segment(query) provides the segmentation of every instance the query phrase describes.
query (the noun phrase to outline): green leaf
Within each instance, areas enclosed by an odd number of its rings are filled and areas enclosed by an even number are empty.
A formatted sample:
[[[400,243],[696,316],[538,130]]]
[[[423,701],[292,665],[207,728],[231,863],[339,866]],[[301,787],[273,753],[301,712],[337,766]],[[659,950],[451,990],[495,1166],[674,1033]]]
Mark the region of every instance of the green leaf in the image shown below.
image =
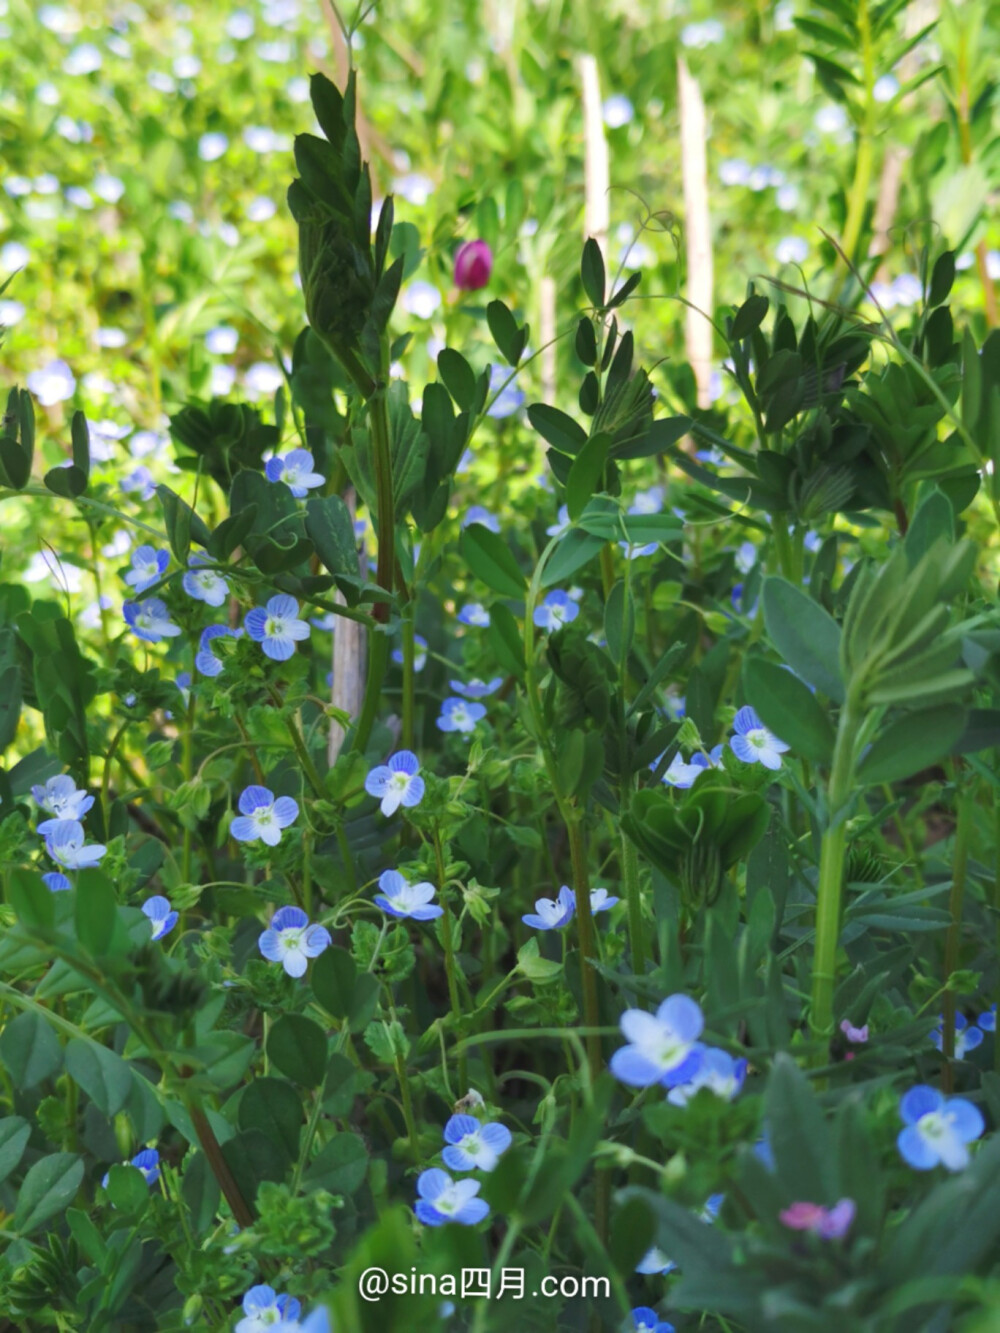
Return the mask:
[[[788,1054],[780,1053],[775,1058],[765,1092],[765,1117],[779,1181],[791,1199],[821,1200],[834,1198],[833,1159],[831,1137],[824,1115],[805,1077]]]
[[[602,490],[601,484],[611,441],[611,436],[601,431],[589,439],[573,462],[566,481],[566,496],[568,509],[571,520],[575,521],[581,516],[586,505],[595,494]]]
[[[358,574],[359,566],[356,539],[352,520],[346,504],[338,495],[309,498],[306,507],[305,529],[322,563],[330,574]]]
[[[47,933],[55,927],[55,903],[52,894],[37,872],[17,868],[10,872],[9,899],[19,921],[23,926]]]
[[[304,1176],[304,1183],[307,1189],[323,1189],[334,1195],[351,1196],[360,1188],[366,1176],[368,1167],[368,1156],[363,1139],[355,1133],[345,1132],[337,1134],[326,1143],[310,1164]]]
[[[831,762],[834,744],[834,732],[828,717],[805,684],[787,669],[758,656],[745,659],[742,672],[744,689],[749,702],[769,729],[789,745],[795,754],[818,763],[826,764]]]
[[[692,419],[684,415],[656,419],[652,423],[647,432],[636,438],[615,444],[611,450],[611,456],[617,460],[628,460],[658,455],[667,451],[692,429]]]
[[[597,363],[598,351],[595,331],[593,321],[585,316],[579,319],[575,340],[575,351],[578,358],[585,366],[592,367]]]
[[[949,250],[940,255],[933,267],[928,297],[928,307],[940,306],[947,298],[952,288],[955,279],[956,271],[955,252]]]
[[[316,998],[326,1011],[336,1018],[347,1021],[350,1030],[355,1032],[363,1029],[371,1019],[378,999],[379,987],[377,979],[369,971],[358,972],[353,955],[340,947],[331,947],[324,951],[312,966],[311,982]]]
[[[605,636],[610,656],[620,668],[627,658],[631,648],[635,630],[635,608],[631,590],[627,590],[623,578],[615,583],[606,603],[604,620]]]
[[[81,1038],[74,1038],[67,1045],[65,1055],[66,1071],[106,1117],[114,1116],[124,1107],[132,1090],[132,1071],[127,1062],[111,1049]]]
[[[63,1056],[62,1049],[48,1021],[36,1012],[28,1010],[5,1025],[0,1035],[0,1057],[15,1087],[29,1089],[55,1074],[61,1068]]]
[[[222,1145],[222,1154],[244,1199],[252,1206],[260,1184],[266,1181],[281,1182],[289,1170],[290,1164],[281,1147],[260,1130],[254,1129],[240,1132]]]
[[[920,503],[912,519],[904,541],[907,561],[911,571],[940,538],[945,538],[951,545],[955,539],[955,521],[953,508],[946,495],[935,485]]]
[[[557,451],[573,456],[586,444],[588,437],[584,428],[573,418],[561,410],[544,403],[535,403],[528,407],[527,412],[529,420],[534,429]]]
[[[730,342],[738,342],[752,334],[761,324],[769,308],[769,299],[761,294],[753,294],[740,307],[734,317],[728,334]]]
[[[289,1082],[271,1077],[255,1078],[244,1091],[239,1103],[238,1122],[241,1130],[259,1130],[282,1148],[290,1162],[297,1160],[301,1129],[304,1119],[302,1099]]]
[[[512,367],[517,365],[523,353],[527,337],[527,327],[518,327],[515,317],[505,304],[499,300],[493,300],[487,306],[486,316],[491,335],[497,347],[506,360]]]
[[[591,237],[585,241],[581,263],[581,277],[584,289],[592,305],[600,309],[605,306],[606,276],[604,260],[598,241]]]
[[[458,351],[446,347],[438,354],[437,367],[442,380],[460,410],[469,411],[473,409],[476,392],[476,377],[468,362]]]
[[[323,1029],[316,1023],[302,1015],[286,1014],[280,1017],[272,1028],[267,1041],[267,1054],[274,1066],[287,1077],[307,1088],[315,1088],[322,1082],[327,1060],[327,1040]]]
[[[160,502],[171,549],[180,563],[186,565],[192,540],[206,548],[211,540],[211,534],[203,521],[186,502],[168,486],[161,484],[155,488]]]
[[[493,605],[490,610],[490,624],[487,630],[487,638],[499,665],[506,672],[519,678],[523,678],[525,671],[524,646],[521,632],[511,611],[501,603]]]
[[[520,599],[524,597],[526,589],[526,579],[509,546],[500,536],[479,523],[473,523],[462,529],[459,545],[461,554],[473,574],[494,591],[504,596]]]
[[[547,588],[562,583],[595,558],[605,544],[606,539],[578,528],[572,528],[559,540],[546,565],[542,582],[542,587]]]
[[[935,764],[952,752],[965,731],[968,713],[959,705],[945,704],[938,707],[907,713],[889,726],[874,742],[858,766],[857,776],[860,781],[873,784],[898,781]]]
[[[31,1134],[31,1127],[27,1121],[18,1116],[10,1116],[0,1120],[0,1182],[6,1179],[19,1165]]]
[[[138,1168],[127,1163],[116,1163],[110,1167],[108,1174],[107,1192],[110,1200],[115,1209],[123,1214],[134,1216],[143,1212],[149,1203],[149,1187],[143,1174]]]
[[[765,578],[762,594],[765,621],[769,637],[795,673],[835,702],[844,702],[844,685],[839,673],[840,628],[830,615],[810,596],[779,576]]]
[[[29,1234],[51,1218],[64,1211],[75,1195],[83,1179],[84,1165],[80,1156],[72,1153],[56,1153],[40,1159],[29,1169],[19,1190],[13,1223],[14,1230],[23,1235]]]
[[[557,979],[562,973],[562,962],[541,958],[537,939],[532,938],[523,945],[517,954],[518,969],[528,980],[538,983],[549,983]]]
[[[118,913],[117,897],[113,884],[100,870],[88,868],[80,871],[76,889],[75,916],[77,936],[80,944],[92,954],[98,957],[107,953],[110,948]]]

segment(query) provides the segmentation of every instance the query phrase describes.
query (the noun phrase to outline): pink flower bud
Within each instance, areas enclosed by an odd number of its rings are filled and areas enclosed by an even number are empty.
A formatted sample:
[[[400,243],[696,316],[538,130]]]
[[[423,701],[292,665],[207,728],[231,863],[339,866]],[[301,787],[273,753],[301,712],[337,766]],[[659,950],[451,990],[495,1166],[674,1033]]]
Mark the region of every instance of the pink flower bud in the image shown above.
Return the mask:
[[[487,285],[491,274],[493,259],[489,245],[484,240],[473,240],[462,244],[455,255],[454,268],[454,280],[457,288],[466,291],[479,290]]]

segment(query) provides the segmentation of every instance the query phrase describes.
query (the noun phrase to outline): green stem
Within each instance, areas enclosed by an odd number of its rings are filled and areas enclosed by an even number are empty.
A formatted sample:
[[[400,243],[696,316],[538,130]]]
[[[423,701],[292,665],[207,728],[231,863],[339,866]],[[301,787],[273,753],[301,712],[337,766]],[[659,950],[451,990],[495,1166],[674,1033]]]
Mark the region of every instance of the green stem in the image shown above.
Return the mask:
[[[641,977],[646,973],[645,929],[643,919],[637,848],[623,832],[621,838],[621,865],[622,879],[628,911],[628,921],[633,973]],[[626,786],[622,794],[629,792]]]
[[[395,1059],[395,1066],[400,1088],[404,1120],[410,1143],[412,1157],[415,1162],[419,1160],[419,1142],[413,1107],[412,1097],[404,1062],[402,1057],[397,1055]]]
[[[942,1075],[943,1090],[948,1093],[952,1092],[954,1072],[956,996],[949,983],[958,963],[961,940],[963,905],[974,804],[970,790],[964,790],[958,796],[956,829],[952,855],[952,881],[949,899],[950,922],[946,936],[943,979],[944,987],[942,1049],[946,1063]]]
[[[449,1001],[456,1023],[460,1025],[463,1013],[459,991],[453,936],[453,919],[445,892],[446,871],[439,828],[434,829],[434,843],[440,899],[443,909],[441,928]],[[465,1050],[460,1050],[458,1056],[459,1064],[458,1075],[463,1097],[468,1089],[468,1077]]]
[[[407,603],[402,624],[403,689],[402,694],[402,743],[404,748],[412,750],[414,746],[415,694],[415,600],[411,598]]]
[[[858,25],[863,65],[864,107],[863,121],[859,127],[854,179],[850,191],[841,246],[848,260],[853,260],[860,238],[874,167],[874,135],[876,107],[873,91],[876,76],[869,10],[869,0],[858,0]]]
[[[855,745],[860,722],[856,701],[849,695],[840,716],[828,792],[828,823],[822,838],[817,894],[816,929],[812,974],[811,1030],[817,1039],[828,1042],[833,1032],[833,1000],[836,975],[836,956],[841,922],[843,872],[846,843],[846,805],[851,793]]]

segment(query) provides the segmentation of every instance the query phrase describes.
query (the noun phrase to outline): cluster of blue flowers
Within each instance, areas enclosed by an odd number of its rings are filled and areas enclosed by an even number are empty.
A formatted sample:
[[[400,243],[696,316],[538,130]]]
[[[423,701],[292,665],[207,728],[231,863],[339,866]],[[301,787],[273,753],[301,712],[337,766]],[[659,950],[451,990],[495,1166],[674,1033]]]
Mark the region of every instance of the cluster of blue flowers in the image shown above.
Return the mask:
[[[237,1322],[234,1333],[331,1333],[331,1323],[325,1307],[318,1307],[300,1323],[301,1304],[298,1300],[286,1294],[279,1294],[268,1284],[259,1284],[250,1288],[245,1294],[242,1301],[243,1318]]]
[[[39,808],[50,817],[39,822],[37,830],[44,840],[47,853],[63,870],[43,873],[42,879],[51,892],[62,892],[72,889],[71,879],[63,872],[97,867],[108,851],[104,844],[88,844],[82,820],[94,803],[94,797],[76,786],[72,776],[58,775],[32,787],[32,796]],[[159,940],[177,924],[178,914],[164,895],[154,895],[144,902],[141,909],[150,921],[153,940]]]
[[[426,1225],[437,1227],[452,1222],[472,1226],[483,1220],[489,1214],[489,1205],[478,1197],[480,1182],[469,1178],[455,1180],[444,1170],[435,1167],[422,1171],[416,1185],[418,1198],[413,1210],[419,1220]],[[494,1170],[502,1154],[510,1147],[512,1140],[511,1132],[499,1122],[482,1122],[469,1114],[456,1114],[450,1117],[443,1130],[445,1145],[441,1155],[445,1165],[455,1172],[479,1170],[489,1173]]]
[[[734,732],[728,742],[730,749],[742,761],[749,764],[760,764],[773,772],[782,768],[781,756],[791,748],[766,728],[752,706],[744,706],[738,710],[733,721]],[[687,762],[679,754],[675,755],[662,777],[664,784],[680,789],[689,789],[705,771],[722,768],[723,745],[716,745],[709,754],[697,753]],[[655,771],[659,761],[654,761],[649,767]]]
[[[560,889],[556,900],[544,898],[536,900],[534,913],[522,915],[522,922],[535,929],[544,930],[560,929],[566,926],[574,916],[576,909],[576,896],[574,891],[564,884]],[[608,895],[606,888],[598,888],[590,891],[590,906],[592,914],[611,909],[620,901],[618,897]]]
[[[668,1100],[683,1107],[700,1089],[708,1089],[723,1100],[732,1100],[742,1089],[748,1065],[745,1059],[735,1059],[726,1051],[706,1045],[699,1040],[704,1028],[704,1019],[700,1006],[688,996],[678,992],[664,1000],[654,1014],[631,1008],[621,1016],[620,1027],[628,1043],[613,1053],[610,1064],[612,1074],[628,1086],[644,1088],[659,1084],[668,1089]]]

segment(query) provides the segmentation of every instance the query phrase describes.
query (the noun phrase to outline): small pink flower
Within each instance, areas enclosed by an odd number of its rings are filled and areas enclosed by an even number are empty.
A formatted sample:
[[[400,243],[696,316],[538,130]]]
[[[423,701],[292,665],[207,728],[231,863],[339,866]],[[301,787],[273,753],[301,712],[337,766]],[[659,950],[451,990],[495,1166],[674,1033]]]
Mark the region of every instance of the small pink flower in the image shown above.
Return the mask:
[[[840,1028],[849,1042],[856,1044],[861,1044],[866,1043],[869,1039],[869,1029],[867,1024],[860,1028],[856,1028],[846,1019],[841,1022]]]
[[[780,1219],[785,1226],[793,1230],[810,1232],[825,1240],[841,1239],[846,1234],[855,1218],[856,1206],[853,1200],[845,1198],[829,1209],[819,1204],[804,1201],[796,1202],[780,1213]]]
[[[491,275],[493,259],[489,245],[484,240],[474,240],[463,243],[456,252],[454,264],[454,281],[458,290],[473,291],[481,289],[487,285]]]

